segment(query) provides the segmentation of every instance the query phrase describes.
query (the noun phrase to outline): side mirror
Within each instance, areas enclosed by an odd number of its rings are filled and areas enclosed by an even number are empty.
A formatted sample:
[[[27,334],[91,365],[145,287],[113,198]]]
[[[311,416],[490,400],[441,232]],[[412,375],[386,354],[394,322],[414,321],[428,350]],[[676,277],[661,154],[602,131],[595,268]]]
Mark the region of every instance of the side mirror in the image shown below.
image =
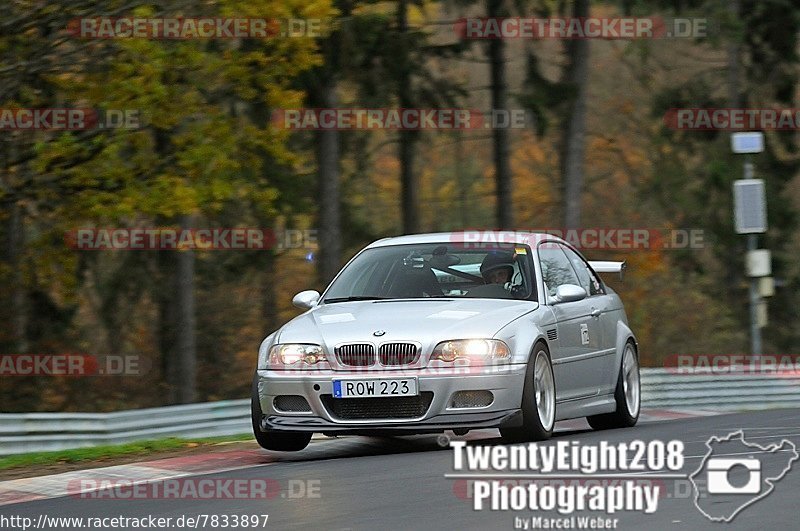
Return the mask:
[[[315,290],[305,290],[295,295],[292,300],[292,304],[297,307],[303,309],[308,309],[312,308],[317,305],[320,297],[320,293]]]
[[[573,302],[582,300],[587,297],[587,292],[582,287],[571,284],[563,284],[556,289],[555,302],[558,303]]]

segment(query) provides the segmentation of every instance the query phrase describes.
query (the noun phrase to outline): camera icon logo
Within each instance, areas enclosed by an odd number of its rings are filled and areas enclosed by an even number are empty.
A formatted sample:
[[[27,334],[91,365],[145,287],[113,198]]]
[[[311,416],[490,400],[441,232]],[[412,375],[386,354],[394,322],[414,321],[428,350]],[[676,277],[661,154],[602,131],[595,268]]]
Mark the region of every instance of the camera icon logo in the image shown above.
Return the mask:
[[[710,520],[716,522],[731,522],[738,513],[767,496],[777,488],[786,488],[779,485],[781,481],[800,457],[795,444],[787,439],[763,446],[746,440],[743,431],[739,430],[722,437],[712,436],[706,442],[707,452],[696,470],[687,477],[694,487],[694,504],[701,513]]]
[[[707,489],[709,494],[758,494],[761,490],[761,462],[756,459],[748,458],[739,459],[719,458],[710,458],[707,462]],[[744,467],[749,473],[747,481],[744,485],[736,486],[731,482],[730,473],[739,467]]]

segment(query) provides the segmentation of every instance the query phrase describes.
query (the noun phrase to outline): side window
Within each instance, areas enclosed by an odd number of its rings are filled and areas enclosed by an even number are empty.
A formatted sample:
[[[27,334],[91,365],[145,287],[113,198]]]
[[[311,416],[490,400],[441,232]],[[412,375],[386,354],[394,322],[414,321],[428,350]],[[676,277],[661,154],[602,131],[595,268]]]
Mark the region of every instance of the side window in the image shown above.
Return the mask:
[[[546,289],[549,295],[554,296],[559,285],[567,284],[581,285],[569,261],[559,245],[554,242],[545,242],[539,245],[538,250],[539,258]]]
[[[583,259],[573,250],[567,247],[563,247],[564,251],[572,264],[576,272],[580,282],[580,286],[584,288],[589,296],[603,294],[604,292],[602,285],[594,273],[587,265]]]

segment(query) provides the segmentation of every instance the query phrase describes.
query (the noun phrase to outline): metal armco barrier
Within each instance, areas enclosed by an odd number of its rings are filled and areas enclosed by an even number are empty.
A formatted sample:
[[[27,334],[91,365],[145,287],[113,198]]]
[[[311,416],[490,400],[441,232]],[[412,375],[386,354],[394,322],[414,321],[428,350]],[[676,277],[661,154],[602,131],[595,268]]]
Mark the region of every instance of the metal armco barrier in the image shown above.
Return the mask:
[[[663,408],[668,409],[683,408],[702,409],[727,412],[760,409],[800,407],[800,375],[750,374],[711,374],[707,371],[701,371],[691,374],[677,374],[675,369],[641,369],[642,408]]]
[[[67,449],[173,437],[193,438],[243,434],[251,431],[250,400],[245,399],[143,409],[109,413],[40,413],[0,414],[0,455]]]
[[[39,451],[59,450],[169,437],[208,437],[249,433],[251,429],[249,400],[244,399],[106,413],[40,413],[0,414],[0,456]],[[646,409],[698,409],[723,412],[788,407],[800,407],[800,376],[750,375],[676,374],[668,369],[641,369],[642,407]]]

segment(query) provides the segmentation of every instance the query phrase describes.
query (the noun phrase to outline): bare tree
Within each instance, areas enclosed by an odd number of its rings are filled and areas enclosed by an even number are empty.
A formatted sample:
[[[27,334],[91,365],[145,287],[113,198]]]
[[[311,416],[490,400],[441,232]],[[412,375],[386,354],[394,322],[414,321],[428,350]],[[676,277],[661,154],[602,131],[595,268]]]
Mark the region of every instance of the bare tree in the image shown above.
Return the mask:
[[[496,192],[496,220],[499,228],[513,228],[512,188],[512,182],[509,158],[509,133],[507,129],[502,127],[498,127],[493,130],[493,155],[495,170]],[[491,91],[492,109],[503,110],[507,108],[507,88],[505,54],[505,43],[501,37],[489,40],[488,51],[491,74]],[[487,0],[487,17],[496,18],[508,17],[509,13],[504,0]]]
[[[399,156],[401,179],[402,229],[405,234],[419,233],[419,183],[414,170],[415,148],[418,132],[411,130],[401,130],[399,134]],[[401,108],[409,108],[414,106],[412,93],[411,68],[408,41],[407,0],[398,0],[397,17],[398,34],[400,41],[400,52],[397,57],[398,65],[398,100]]]
[[[23,277],[22,252],[24,244],[24,219],[20,205],[15,202],[10,205],[10,214],[8,219],[7,250],[7,261],[13,272],[13,291],[11,301],[13,312],[13,331],[16,351],[20,353],[27,352],[29,346],[27,336],[28,310],[26,302],[27,293]]]
[[[182,403],[194,403],[197,399],[196,373],[197,361],[195,299],[195,255],[193,250],[178,250],[176,275],[177,293],[176,299],[177,307],[177,329],[176,348],[178,360],[177,366],[179,370],[177,402]],[[181,229],[186,230],[192,228],[191,216],[181,216]]]
[[[565,72],[564,81],[571,94],[563,135],[561,154],[561,170],[563,182],[563,204],[564,226],[570,228],[578,227],[581,222],[581,212],[584,175],[584,162],[586,127],[588,68],[589,64],[589,41],[585,39],[575,39],[567,41],[568,64]],[[589,17],[589,0],[573,0],[573,17]]]
[[[316,155],[319,189],[319,241],[320,251],[319,272],[320,280],[326,284],[334,277],[340,267],[341,251],[340,176],[339,165],[340,161],[339,132],[334,129],[319,130],[316,134]],[[324,80],[319,96],[324,107],[331,108],[336,106],[337,101],[335,80],[329,76]]]

